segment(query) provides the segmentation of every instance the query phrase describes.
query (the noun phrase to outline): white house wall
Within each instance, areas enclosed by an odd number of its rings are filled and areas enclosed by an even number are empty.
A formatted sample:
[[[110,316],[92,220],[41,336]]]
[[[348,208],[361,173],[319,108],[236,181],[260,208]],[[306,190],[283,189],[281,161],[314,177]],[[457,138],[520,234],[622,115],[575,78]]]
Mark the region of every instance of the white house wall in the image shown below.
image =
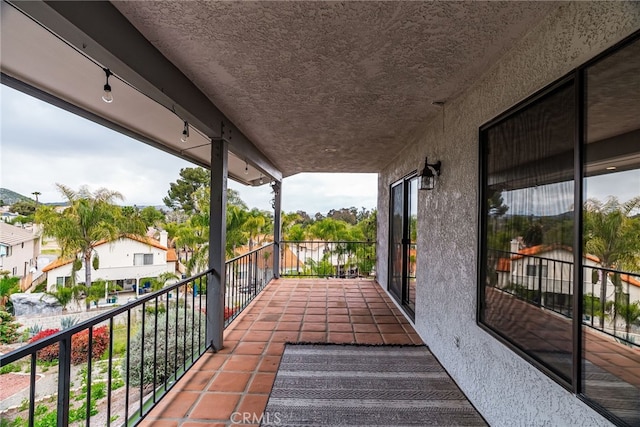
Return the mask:
[[[99,270],[91,269],[91,276],[93,281],[101,279],[106,280],[137,279],[148,277],[155,277],[165,272],[173,272],[173,263],[167,264],[166,257],[167,251],[144,243],[129,239],[121,239],[115,242],[102,244],[95,248],[99,258]],[[47,289],[52,289],[56,284],[56,278],[70,276],[72,265],[67,264],[48,271],[47,284]],[[134,265],[134,254],[153,254],[153,265]],[[77,281],[84,282],[85,272],[84,266],[77,274]]]
[[[37,263],[37,259],[40,249],[40,238],[34,235],[33,239],[11,246],[11,255],[0,257],[0,270],[8,270],[11,276],[15,276],[20,278],[20,286],[22,290],[26,289],[31,283],[30,279],[32,275],[30,270],[36,267]]]
[[[421,168],[426,155],[431,161],[442,160],[442,176],[434,191],[420,191],[419,197],[417,293],[415,324],[417,331],[491,426],[538,425],[610,425],[610,423],[577,398],[476,325],[477,285],[478,187],[479,178],[478,137],[480,126],[640,28],[640,2],[578,2],[563,4],[555,10],[479,78],[470,89],[444,105],[444,130],[442,117],[427,125],[416,134],[405,150],[380,174],[378,186],[378,280],[386,289],[388,276],[389,200],[390,185],[410,172]]]
[[[544,258],[541,263],[547,266],[547,276],[542,278],[542,291],[548,292],[562,293],[572,295],[573,291],[571,286],[573,270],[573,254],[565,250],[555,250],[541,253],[532,258],[526,256],[511,261],[511,272],[506,274],[511,276],[511,283],[517,283],[531,290],[538,290],[539,276],[527,276],[527,265],[534,264],[539,265],[539,258]],[[583,274],[584,278],[583,287],[585,294],[591,293],[597,297],[600,297],[602,278],[597,284],[591,284],[593,269],[587,267],[593,267],[600,272],[601,265],[589,259],[584,259],[582,264],[586,267]],[[630,284],[626,281],[622,281],[622,289],[624,293],[629,293],[629,302],[640,301],[640,287]],[[614,301],[615,288],[611,277],[607,277],[607,300]],[[509,284],[505,281],[500,281],[502,287]]]

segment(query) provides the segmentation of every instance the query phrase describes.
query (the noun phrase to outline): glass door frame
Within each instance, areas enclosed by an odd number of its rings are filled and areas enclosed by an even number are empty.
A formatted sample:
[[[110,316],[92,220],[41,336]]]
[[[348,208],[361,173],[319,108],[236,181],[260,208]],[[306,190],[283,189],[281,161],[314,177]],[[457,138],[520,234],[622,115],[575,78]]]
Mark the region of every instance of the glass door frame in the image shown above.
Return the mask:
[[[411,215],[410,208],[413,201],[417,203],[418,197],[417,189],[415,196],[415,201],[412,200],[411,185],[413,182],[417,188],[418,175],[416,170],[390,185],[389,201],[389,250],[388,289],[390,293],[396,300],[411,319],[415,320],[415,294],[412,302],[410,298],[410,282],[412,278],[415,280],[415,276],[411,276],[409,265],[411,261],[411,248],[414,243],[411,239],[410,232]],[[394,190],[399,187],[402,192],[402,209],[401,240],[400,262],[393,257],[395,243],[394,234],[397,230],[394,229]],[[394,281],[399,275],[400,279],[400,295],[393,285]],[[394,266],[401,266],[399,271],[395,271]]]

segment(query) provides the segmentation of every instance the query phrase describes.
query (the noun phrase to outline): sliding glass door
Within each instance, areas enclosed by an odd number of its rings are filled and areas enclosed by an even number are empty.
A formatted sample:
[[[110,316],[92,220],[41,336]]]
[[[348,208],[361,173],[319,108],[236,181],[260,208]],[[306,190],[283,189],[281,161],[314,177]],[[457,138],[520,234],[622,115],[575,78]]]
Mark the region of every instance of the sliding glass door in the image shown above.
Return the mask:
[[[390,260],[389,277],[389,291],[403,307],[412,319],[415,314],[416,288],[416,254],[418,179],[416,175],[412,174],[391,186]]]

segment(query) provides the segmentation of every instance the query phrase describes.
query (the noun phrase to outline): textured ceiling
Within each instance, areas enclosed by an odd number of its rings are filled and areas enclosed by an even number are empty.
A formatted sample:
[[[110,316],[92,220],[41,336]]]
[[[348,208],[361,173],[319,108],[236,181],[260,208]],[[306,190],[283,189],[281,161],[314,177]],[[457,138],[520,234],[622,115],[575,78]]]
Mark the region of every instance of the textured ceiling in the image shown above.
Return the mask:
[[[152,2],[112,2],[118,9],[151,43],[201,89],[286,176],[301,172],[379,172],[406,145],[408,136],[438,111],[431,101],[453,99],[532,26],[558,4],[553,3],[525,2],[226,2],[200,1],[176,2],[156,1]]]

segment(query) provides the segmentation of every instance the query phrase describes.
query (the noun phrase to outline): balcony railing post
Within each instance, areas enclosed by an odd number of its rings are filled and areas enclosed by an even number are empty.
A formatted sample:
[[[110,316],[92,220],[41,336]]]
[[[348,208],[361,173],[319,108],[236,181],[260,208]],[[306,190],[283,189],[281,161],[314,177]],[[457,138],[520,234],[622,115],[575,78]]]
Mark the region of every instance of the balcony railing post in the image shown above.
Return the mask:
[[[67,335],[59,341],[59,359],[58,363],[59,367],[58,376],[57,413],[57,426],[68,426],[69,420],[69,396],[71,380],[71,343],[72,335]]]
[[[224,300],[226,277],[225,252],[226,232],[226,206],[228,147],[226,139],[214,140],[211,146],[211,160],[209,250],[209,268],[212,272],[208,274],[207,287],[207,308],[206,312],[207,332],[207,341],[215,351],[222,349],[223,345],[224,315]],[[224,136],[224,127],[220,130]]]
[[[280,277],[280,254],[281,248],[280,244],[281,238],[281,182],[276,181],[272,186],[274,191],[274,236],[273,259],[273,275],[276,279]]]
[[[543,308],[544,304],[542,298],[542,259],[541,257],[538,261],[538,306],[542,306]]]

